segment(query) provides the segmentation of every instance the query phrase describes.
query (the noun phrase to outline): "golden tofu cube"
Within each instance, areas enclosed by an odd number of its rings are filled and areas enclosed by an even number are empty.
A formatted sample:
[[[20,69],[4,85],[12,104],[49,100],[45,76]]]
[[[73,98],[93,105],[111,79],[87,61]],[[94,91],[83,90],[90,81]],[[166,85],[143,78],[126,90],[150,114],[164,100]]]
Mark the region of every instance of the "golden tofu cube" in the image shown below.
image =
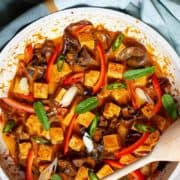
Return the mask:
[[[84,32],[86,33],[80,33],[78,37],[79,39],[79,41],[81,45],[81,47],[85,45],[86,46],[91,49],[94,49],[95,42],[93,37],[92,33],[88,33]]]
[[[58,83],[60,80],[61,79],[65,76],[71,73],[72,71],[72,70],[69,65],[65,62],[64,63],[62,69],[60,72],[57,70],[57,66],[55,65],[54,64],[50,73],[50,82],[54,82]]]
[[[53,154],[53,150],[52,146],[44,145],[40,144],[39,146],[37,156],[39,157],[37,157],[39,161],[51,161],[52,159]]]
[[[50,136],[52,144],[56,144],[62,142],[64,138],[63,132],[62,128],[57,127],[54,127],[50,128]]]
[[[120,149],[120,137],[116,134],[113,134],[109,135],[103,136],[104,149],[109,152],[113,152],[119,149]]]
[[[113,173],[113,169],[108,165],[104,165],[96,174],[97,175],[99,179],[101,179]]]
[[[88,71],[90,72],[85,73],[85,80],[84,85],[88,87],[93,87],[96,83],[99,77],[100,73],[99,71],[93,70]]]
[[[48,84],[42,83],[34,83],[34,97],[37,98],[46,99],[48,96]]]
[[[141,110],[145,117],[147,117],[149,120],[153,115],[154,109],[154,105],[152,104],[149,104],[145,105],[145,106],[141,108]]]
[[[77,122],[87,128],[90,124],[94,118],[96,116],[94,114],[90,112],[88,112],[78,115],[77,120]]]
[[[83,166],[81,166],[78,170],[77,174],[75,178],[75,180],[88,180],[89,179],[88,172],[88,168],[87,168]]]
[[[26,77],[22,77],[21,79],[17,78],[15,80],[13,91],[15,93],[17,93],[27,95],[29,94],[29,86],[28,81]]]
[[[106,119],[112,119],[114,117],[118,117],[120,114],[121,108],[117,105],[113,103],[106,103],[104,109],[103,114]]]
[[[138,78],[134,80],[134,86],[138,87],[141,86],[146,86],[147,82],[147,76],[143,76],[143,77]]]
[[[58,83],[56,82],[50,81],[48,84],[48,94],[54,94],[55,91],[58,85]]]
[[[129,155],[125,155],[120,158],[119,162],[123,164],[129,164],[137,160],[137,158],[131,154],[127,154]]]
[[[63,97],[66,92],[66,89],[63,88],[62,87],[55,98],[55,101],[59,103],[61,102],[59,101],[61,101]]]
[[[74,150],[76,151],[80,151],[82,148],[83,150],[84,144],[81,138],[80,138],[76,136],[72,136],[69,143],[69,147]]]
[[[22,159],[26,159],[30,149],[31,149],[32,146],[30,142],[25,142],[23,143],[19,143],[19,158]]]
[[[108,73],[107,74],[109,78],[120,79],[122,79],[124,68],[124,66],[120,64],[111,62],[108,64]]]
[[[119,104],[121,105],[122,104],[127,104],[129,99],[129,94],[127,89],[115,89],[111,91],[111,95],[114,100]]]
[[[28,127],[28,131],[30,135],[39,135],[41,133],[42,129],[42,127],[37,117],[38,116],[32,115],[30,115],[26,121],[26,124],[25,122],[27,129]]]

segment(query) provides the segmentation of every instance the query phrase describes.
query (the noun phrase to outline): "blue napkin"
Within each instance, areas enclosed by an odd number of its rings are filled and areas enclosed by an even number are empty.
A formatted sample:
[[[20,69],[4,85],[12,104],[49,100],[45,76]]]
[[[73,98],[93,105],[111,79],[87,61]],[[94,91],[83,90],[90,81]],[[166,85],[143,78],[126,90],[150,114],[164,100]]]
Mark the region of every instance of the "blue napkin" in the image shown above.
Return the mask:
[[[167,40],[174,48],[180,56],[180,0],[107,0],[109,1],[103,0],[97,0],[99,1],[91,0],[54,0],[53,2],[56,6],[58,11],[60,10],[76,6],[88,6],[105,7],[125,12],[135,17],[140,19],[151,26],[164,36]],[[3,28],[0,32],[0,48],[2,48],[21,28],[35,20],[50,13],[46,5],[43,3],[30,10],[23,14],[19,17]]]

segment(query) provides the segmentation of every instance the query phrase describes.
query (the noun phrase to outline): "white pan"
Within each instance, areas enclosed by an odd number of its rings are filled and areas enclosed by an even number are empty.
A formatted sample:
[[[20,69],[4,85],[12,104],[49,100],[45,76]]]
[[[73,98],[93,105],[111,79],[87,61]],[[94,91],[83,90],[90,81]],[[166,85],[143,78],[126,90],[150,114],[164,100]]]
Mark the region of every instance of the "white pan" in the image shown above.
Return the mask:
[[[153,55],[153,57],[158,63],[162,69],[163,73],[169,78],[172,84],[172,91],[180,104],[180,78],[177,77],[180,76],[180,59],[177,55],[173,49],[164,38],[151,28],[137,19],[125,14],[116,11],[98,8],[76,8],[58,12],[42,18],[28,26],[15,36],[7,45],[0,54],[0,97],[6,97],[9,87],[9,83],[15,74],[18,60],[17,55],[19,54],[23,54],[24,48],[27,43],[35,43],[44,41],[47,38],[55,38],[62,35],[64,28],[71,23],[84,19],[91,21],[94,25],[103,24],[107,28],[114,31],[123,31],[127,35],[135,38],[139,41],[143,43],[146,47]],[[0,178],[4,180],[8,178],[4,176],[4,171],[11,179],[15,179],[19,180],[24,179],[23,173],[19,172],[18,168],[14,164],[12,160],[8,155],[8,151],[2,139],[2,137],[0,134],[0,166],[2,167],[0,171]],[[173,171],[176,165],[172,164],[165,173],[166,173],[164,177],[158,178],[163,180],[168,179],[177,179],[178,170],[180,174],[180,165],[176,167],[176,170],[173,175]]]

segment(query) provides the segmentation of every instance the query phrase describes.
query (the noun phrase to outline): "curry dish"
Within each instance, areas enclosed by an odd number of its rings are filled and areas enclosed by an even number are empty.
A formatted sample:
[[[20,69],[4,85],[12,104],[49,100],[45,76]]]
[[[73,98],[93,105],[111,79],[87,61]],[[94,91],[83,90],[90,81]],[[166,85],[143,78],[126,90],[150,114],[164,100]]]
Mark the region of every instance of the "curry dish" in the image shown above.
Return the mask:
[[[29,44],[25,47],[24,54],[19,55],[19,62],[16,74],[11,83],[9,91],[8,97],[0,99],[0,106],[2,110],[1,123],[3,123],[3,127],[2,131],[4,140],[9,150],[10,154],[19,168],[25,172],[27,180],[39,179],[40,180],[57,180],[61,179],[66,180],[93,180],[102,179],[106,176],[148,154],[156,144],[160,136],[166,128],[170,126],[177,118],[178,114],[176,102],[171,92],[171,85],[169,80],[163,74],[157,66],[158,59],[153,59],[151,54],[144,45],[120,32],[114,32],[107,29],[101,25],[95,26],[90,22],[84,20],[71,24],[66,27],[62,36],[54,40],[47,39],[41,44]],[[127,175],[126,179],[131,180],[153,179],[159,173],[159,162],[155,162],[147,165]]]

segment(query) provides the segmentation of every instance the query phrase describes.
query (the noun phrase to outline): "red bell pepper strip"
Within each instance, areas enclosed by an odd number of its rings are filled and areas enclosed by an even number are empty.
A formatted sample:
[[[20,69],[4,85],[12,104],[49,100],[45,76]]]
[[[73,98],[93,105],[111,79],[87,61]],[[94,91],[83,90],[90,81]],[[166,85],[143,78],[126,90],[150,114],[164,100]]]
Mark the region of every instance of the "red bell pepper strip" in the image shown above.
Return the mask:
[[[84,72],[80,72],[75,74],[74,74],[66,77],[63,81],[62,84],[65,85],[69,85],[80,82],[83,82],[84,78]]]
[[[149,133],[143,133],[143,134],[140,139],[139,139],[133,144],[128,147],[123,149],[116,152],[115,153],[115,157],[120,158],[121,156],[129,154],[135,151],[139,146],[143,145],[147,138],[149,137]]]
[[[93,94],[97,93],[101,87],[105,84],[106,76],[106,70],[107,72],[106,67],[106,62],[105,53],[103,49],[101,44],[98,42],[96,47],[100,60],[100,74],[99,78],[97,82],[93,88]]]
[[[33,180],[32,172],[32,168],[33,162],[35,156],[33,151],[31,148],[30,150],[27,157],[26,166],[26,180]]]
[[[124,165],[114,160],[110,160],[108,159],[109,160],[104,160],[105,163],[108,164],[113,167],[116,168],[120,169],[124,167]],[[131,175],[137,179],[135,180],[144,180],[145,179],[143,174],[138,170],[136,170],[132,172]]]
[[[16,109],[27,112],[28,113],[35,113],[35,112],[32,106],[24,104],[22,104],[10,98],[2,98],[3,102],[4,102],[8,105]],[[47,106],[45,106],[45,110],[48,111],[49,109],[49,107]]]
[[[71,137],[74,124],[75,121],[77,117],[77,114],[74,114],[68,127],[67,126],[67,130],[64,141],[64,155],[66,155],[68,151],[69,142]]]
[[[133,107],[135,110],[139,108],[139,107],[136,96],[135,89],[134,85],[132,81],[128,81],[127,79],[126,83],[128,88],[129,93],[131,97]]]
[[[15,97],[16,97],[29,101],[34,101],[35,98],[34,98],[33,94],[26,95],[18,93],[15,93]]]
[[[158,100],[154,108],[153,115],[156,115],[160,110],[162,106],[162,91],[157,77],[154,73],[152,76],[152,83],[157,96]]]
[[[28,44],[25,49],[24,51],[25,57],[25,62],[28,64],[31,60],[33,56],[33,49],[32,44]]]
[[[53,64],[54,64],[61,49],[61,47],[59,43],[55,48],[54,52],[53,53],[50,57],[48,61],[46,72],[45,76],[46,78],[47,83],[49,83],[50,79],[50,73],[52,69]]]

